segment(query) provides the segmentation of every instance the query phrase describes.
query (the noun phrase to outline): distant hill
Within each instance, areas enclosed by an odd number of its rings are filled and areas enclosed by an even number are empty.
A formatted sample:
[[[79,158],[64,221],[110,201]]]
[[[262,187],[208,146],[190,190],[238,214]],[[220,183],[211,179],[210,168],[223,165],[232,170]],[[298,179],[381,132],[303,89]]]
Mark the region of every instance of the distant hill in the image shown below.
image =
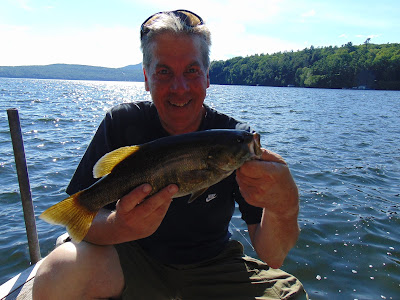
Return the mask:
[[[50,64],[52,65],[20,66],[0,66],[0,77],[15,78],[25,78],[48,79],[84,80],[115,81],[135,81],[142,82],[144,81],[142,68],[142,64],[131,65],[121,68],[111,68],[82,65],[64,64]]]

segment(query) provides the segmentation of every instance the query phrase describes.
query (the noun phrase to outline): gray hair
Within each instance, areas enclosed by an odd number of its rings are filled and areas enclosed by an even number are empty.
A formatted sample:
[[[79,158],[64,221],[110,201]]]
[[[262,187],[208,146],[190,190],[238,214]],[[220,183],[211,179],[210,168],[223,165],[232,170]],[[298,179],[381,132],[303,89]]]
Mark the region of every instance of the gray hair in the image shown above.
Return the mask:
[[[209,28],[203,24],[192,27],[186,25],[184,21],[172,13],[165,12],[167,13],[162,13],[157,16],[152,23],[146,26],[147,32],[141,39],[141,48],[143,55],[143,65],[145,69],[149,68],[152,60],[153,48],[153,42],[157,36],[163,33],[170,33],[178,35],[185,34],[189,36],[196,36],[200,37],[200,53],[201,53],[204,66],[208,69],[210,65],[210,57],[211,35]]]

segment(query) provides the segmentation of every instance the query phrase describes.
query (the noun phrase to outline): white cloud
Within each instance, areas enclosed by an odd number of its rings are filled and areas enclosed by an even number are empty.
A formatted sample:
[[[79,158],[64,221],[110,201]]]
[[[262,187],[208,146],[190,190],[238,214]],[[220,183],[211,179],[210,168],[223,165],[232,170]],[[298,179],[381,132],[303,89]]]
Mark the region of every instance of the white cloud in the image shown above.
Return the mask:
[[[208,0],[200,4],[197,10],[193,9],[196,13],[198,10],[199,15],[204,16],[205,20],[210,28],[212,35],[211,60],[224,60],[236,56],[244,56],[265,53],[272,53],[280,51],[295,49],[300,49],[301,46],[287,41],[267,36],[272,23],[274,25],[277,18],[282,10],[283,0],[277,0],[251,1],[247,5],[243,5],[243,1],[237,0],[209,1]],[[256,28],[258,33],[251,33]]]
[[[241,0],[206,0],[200,1],[174,0],[167,1],[161,0],[148,0],[145,5],[157,8],[154,12],[159,11],[182,9],[188,9],[198,14],[205,19],[208,24],[215,22],[223,21],[225,24],[225,28],[228,28],[230,24],[237,23],[255,23],[268,21],[270,17],[276,15],[281,9],[280,5],[284,0],[252,0],[245,3]],[[137,0],[125,0],[128,1],[137,2]]]
[[[281,9],[280,6],[281,0],[250,1],[244,5],[243,1],[239,0],[228,0],[224,1],[220,1],[216,2],[210,1],[210,5],[213,9],[205,11],[205,14],[211,23],[218,20],[223,20],[227,29],[229,29],[229,25],[237,23],[242,23],[246,25],[252,25],[262,23],[269,23],[273,17],[277,15]]]
[[[380,34],[372,34],[368,35],[356,35],[357,38],[366,38],[364,39],[371,38],[369,39],[377,38],[381,36]]]
[[[27,27],[5,26],[0,26],[0,36],[2,36],[2,55],[0,58],[0,65],[22,65],[62,63],[95,65],[96,66],[120,67],[141,62],[141,53],[139,47],[138,28],[114,27],[108,28],[99,26],[89,29],[72,29],[67,32],[60,31],[59,34],[40,34]]]
[[[314,17],[316,14],[315,10],[313,9],[309,11],[302,14],[301,16],[305,18],[312,17]]]
[[[216,30],[215,28],[213,35],[213,45],[211,51],[211,60],[225,60],[237,56],[249,56],[247,55],[274,53],[281,51],[286,51],[303,49],[305,46],[281,39],[274,38],[262,35],[247,34],[245,30],[240,31],[238,30],[233,33],[230,33],[223,30]]]
[[[133,19],[131,24],[125,27],[119,26],[64,27],[56,26],[41,32],[25,27],[0,26],[0,36],[2,36],[2,55],[0,59],[0,65],[21,65],[62,63],[96,65],[112,67],[118,67],[141,62],[141,53],[139,47],[139,27],[142,20]],[[166,2],[162,0],[147,0],[145,9],[140,3],[142,10],[153,12],[183,8],[194,11],[204,18],[211,30],[213,44],[211,50],[211,60],[232,58],[230,57],[304,49],[304,41],[296,43],[288,40],[291,36],[274,37],[280,28],[285,28],[292,18],[282,22],[282,14],[287,17],[288,5],[284,0],[268,0],[252,1],[243,6],[243,1],[235,0],[207,0],[192,2],[173,0]],[[132,2],[133,7],[139,5],[137,0],[123,0],[127,2]],[[315,10],[311,10],[303,15],[311,16],[316,15]],[[29,7],[29,0],[20,0],[21,6],[24,2]],[[293,16],[298,16],[299,8]],[[290,12],[295,8],[290,7]],[[148,16],[143,15],[143,20]]]
[[[141,62],[141,55],[139,44],[139,26],[141,22],[134,21],[137,27],[123,27],[119,26],[109,27],[62,28],[58,27],[48,29],[44,32],[35,31],[33,28],[23,27],[0,26],[0,34],[2,38],[2,55],[0,59],[0,65],[24,65],[62,63],[96,65],[112,67],[118,67]],[[224,59],[240,55],[251,55],[257,53],[267,53],[292,49],[295,46],[287,42],[259,35],[248,35],[248,26],[263,28],[272,22],[281,9],[282,0],[266,0],[254,1],[245,6],[241,0],[223,0],[219,1],[207,0],[192,2],[173,0],[166,2],[162,0],[149,0],[146,4],[146,10],[154,6],[154,12],[159,11],[183,8],[191,10],[202,16],[210,27],[212,34],[212,59]],[[31,3],[27,0],[19,0],[18,4],[22,7],[28,8]],[[131,1],[135,7],[139,1],[124,0],[127,2]]]
[[[13,3],[14,2],[17,6],[25,10],[30,11],[34,9],[29,5],[30,0],[15,0],[10,3]]]

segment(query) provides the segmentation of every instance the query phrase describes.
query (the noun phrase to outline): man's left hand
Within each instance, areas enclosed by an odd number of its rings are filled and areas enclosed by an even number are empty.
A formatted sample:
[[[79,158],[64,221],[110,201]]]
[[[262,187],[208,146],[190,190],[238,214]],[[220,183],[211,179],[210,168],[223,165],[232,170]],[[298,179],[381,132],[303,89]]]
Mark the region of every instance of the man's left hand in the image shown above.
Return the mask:
[[[288,167],[286,163],[281,156],[271,151],[262,148],[261,160],[254,160],[246,162],[242,167],[237,170],[236,177],[242,195],[248,203],[254,206],[265,208],[270,213],[283,216],[289,216],[298,212],[298,190]]]

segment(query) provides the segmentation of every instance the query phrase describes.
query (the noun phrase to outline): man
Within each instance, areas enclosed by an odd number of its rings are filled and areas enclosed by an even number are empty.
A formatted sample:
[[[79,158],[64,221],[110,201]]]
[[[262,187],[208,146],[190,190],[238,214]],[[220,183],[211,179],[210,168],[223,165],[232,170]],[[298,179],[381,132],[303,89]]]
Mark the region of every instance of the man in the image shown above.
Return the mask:
[[[262,160],[247,162],[234,174],[211,188],[194,202],[188,205],[187,199],[172,199],[178,188],[175,184],[169,185],[151,197],[146,197],[152,189],[147,183],[136,188],[113,205],[104,208],[96,216],[84,241],[79,244],[67,243],[54,250],[45,260],[38,271],[33,290],[34,299],[97,299],[101,298],[148,299],[271,299],[307,298],[300,282],[294,277],[280,270],[271,269],[281,266],[287,254],[296,242],[299,232],[297,221],[299,206],[297,187],[286,164],[279,155],[263,149]],[[250,130],[248,126],[213,110],[203,104],[209,84],[209,59],[210,33],[199,16],[189,11],[178,11],[157,13],[146,20],[141,27],[141,40],[146,91],[150,92],[153,101],[124,104],[114,108],[106,115],[80,163],[68,188],[67,193],[74,193],[93,184],[92,169],[97,160],[106,153],[122,146],[139,144],[165,136],[215,128],[241,129]],[[247,224],[252,243],[259,257],[266,263],[243,255],[243,248],[240,243],[229,239],[228,225],[233,213],[236,200]],[[217,198],[209,201],[209,195]]]

